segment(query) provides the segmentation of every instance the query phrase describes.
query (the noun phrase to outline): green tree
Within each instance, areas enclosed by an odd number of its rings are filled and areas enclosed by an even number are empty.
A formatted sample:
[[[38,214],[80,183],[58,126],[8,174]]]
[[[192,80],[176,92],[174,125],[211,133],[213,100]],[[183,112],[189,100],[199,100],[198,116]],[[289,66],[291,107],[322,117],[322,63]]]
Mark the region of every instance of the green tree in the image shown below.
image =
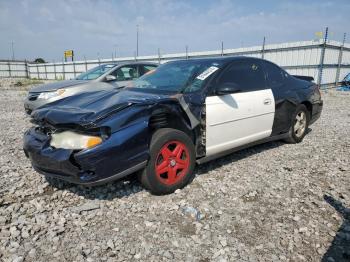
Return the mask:
[[[44,59],[42,58],[37,58],[33,61],[36,63],[46,63]]]

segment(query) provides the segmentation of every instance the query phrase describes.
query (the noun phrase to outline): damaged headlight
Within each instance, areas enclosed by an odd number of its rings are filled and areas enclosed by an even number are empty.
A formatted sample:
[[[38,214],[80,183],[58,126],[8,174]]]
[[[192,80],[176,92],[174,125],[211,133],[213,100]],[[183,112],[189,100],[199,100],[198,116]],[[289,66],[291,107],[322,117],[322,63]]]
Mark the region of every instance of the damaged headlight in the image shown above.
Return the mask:
[[[77,150],[91,148],[97,146],[97,145],[102,143],[102,138],[98,136],[94,136],[86,135],[81,134],[70,131],[63,131],[65,132],[56,133],[52,134],[50,144],[53,148],[72,149]]]
[[[50,92],[46,92],[40,93],[40,96],[39,94],[38,99],[43,99],[47,100],[52,98],[54,97],[61,96],[65,93],[65,89],[58,89],[58,90]]]

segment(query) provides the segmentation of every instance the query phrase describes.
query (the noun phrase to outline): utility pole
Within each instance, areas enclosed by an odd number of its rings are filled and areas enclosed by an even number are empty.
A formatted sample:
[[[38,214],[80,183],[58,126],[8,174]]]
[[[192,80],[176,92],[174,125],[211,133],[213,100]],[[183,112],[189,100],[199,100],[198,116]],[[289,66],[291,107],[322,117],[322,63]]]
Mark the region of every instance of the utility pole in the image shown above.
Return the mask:
[[[222,40],[221,45],[221,56],[225,55],[224,54],[224,43]]]
[[[140,56],[139,55],[139,26],[137,23],[136,27],[137,31],[136,29],[136,57]]]
[[[188,53],[188,46],[186,45],[185,49],[186,47],[186,59],[188,59],[189,58]]]
[[[11,44],[12,50],[12,60],[14,61],[15,60],[14,47],[14,43],[12,40]]]

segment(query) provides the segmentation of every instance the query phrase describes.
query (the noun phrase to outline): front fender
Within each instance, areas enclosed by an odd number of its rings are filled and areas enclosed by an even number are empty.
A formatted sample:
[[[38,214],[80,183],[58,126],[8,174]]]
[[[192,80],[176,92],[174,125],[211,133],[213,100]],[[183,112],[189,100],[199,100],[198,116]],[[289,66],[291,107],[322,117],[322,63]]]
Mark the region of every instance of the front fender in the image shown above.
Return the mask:
[[[101,144],[91,149],[81,151],[75,154],[74,158],[76,162],[83,170],[87,170],[95,172],[98,176],[100,180],[110,176],[131,168],[136,165],[145,161],[148,161],[149,157],[149,135],[148,123],[144,121],[139,121],[135,123],[117,131],[111,134],[109,138]]]

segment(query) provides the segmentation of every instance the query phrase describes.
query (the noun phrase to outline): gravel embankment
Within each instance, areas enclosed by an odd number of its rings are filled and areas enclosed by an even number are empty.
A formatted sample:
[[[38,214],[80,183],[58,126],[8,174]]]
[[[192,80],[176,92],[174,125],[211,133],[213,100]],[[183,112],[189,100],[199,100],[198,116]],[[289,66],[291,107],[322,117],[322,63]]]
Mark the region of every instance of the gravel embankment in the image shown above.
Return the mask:
[[[324,95],[325,107],[321,119],[311,127],[311,131],[302,143],[294,145],[279,142],[269,143],[241,151],[201,166],[196,169],[197,176],[190,186],[171,195],[157,197],[148,193],[134,180],[119,181],[103,186],[92,188],[63,184],[58,188],[50,186],[41,175],[34,172],[22,151],[22,134],[31,125],[24,113],[22,103],[25,92],[2,90],[0,96],[0,261],[123,261],[127,260],[156,261],[318,261],[350,261],[350,93],[332,91]],[[191,215],[191,206],[200,212],[197,216]]]

